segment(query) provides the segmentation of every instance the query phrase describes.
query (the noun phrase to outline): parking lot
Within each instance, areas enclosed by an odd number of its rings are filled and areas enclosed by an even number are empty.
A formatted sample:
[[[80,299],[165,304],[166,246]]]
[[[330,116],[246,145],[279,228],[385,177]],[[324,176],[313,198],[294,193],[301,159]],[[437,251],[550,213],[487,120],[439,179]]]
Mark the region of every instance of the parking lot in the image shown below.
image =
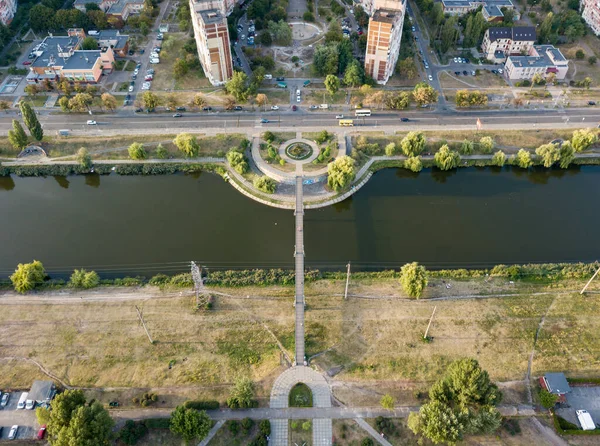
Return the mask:
[[[18,410],[16,409],[20,396],[22,392],[11,392],[11,395],[7,405],[0,410],[0,427],[2,427],[2,432],[0,436],[2,440],[7,439],[11,428],[14,425],[18,425],[19,427],[16,439],[30,439],[35,438],[39,428],[35,414],[35,410]]]
[[[567,394],[567,405],[571,407],[557,409],[557,413],[566,420],[580,427],[580,425],[575,412],[577,410],[584,409],[589,412],[597,426],[600,425],[600,386],[596,386],[592,387],[572,387],[571,392]]]

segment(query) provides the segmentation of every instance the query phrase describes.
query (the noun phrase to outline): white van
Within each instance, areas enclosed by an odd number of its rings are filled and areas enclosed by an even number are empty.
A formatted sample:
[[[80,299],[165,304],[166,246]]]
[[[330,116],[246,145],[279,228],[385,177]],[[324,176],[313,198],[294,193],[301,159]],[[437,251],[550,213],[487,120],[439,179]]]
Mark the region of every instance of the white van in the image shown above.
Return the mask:
[[[320,104],[319,107],[321,109],[328,109],[328,104]]]
[[[28,394],[28,392],[23,392],[21,395],[17,405],[17,409],[24,409],[27,400]]]
[[[148,61],[152,64],[156,64],[160,63],[160,60],[156,58],[153,58]]]
[[[576,410],[576,414],[583,430],[585,431],[588,430],[595,430],[596,427],[594,422],[591,416],[587,410]]]
[[[265,79],[271,80],[273,78],[272,74],[265,74]]]

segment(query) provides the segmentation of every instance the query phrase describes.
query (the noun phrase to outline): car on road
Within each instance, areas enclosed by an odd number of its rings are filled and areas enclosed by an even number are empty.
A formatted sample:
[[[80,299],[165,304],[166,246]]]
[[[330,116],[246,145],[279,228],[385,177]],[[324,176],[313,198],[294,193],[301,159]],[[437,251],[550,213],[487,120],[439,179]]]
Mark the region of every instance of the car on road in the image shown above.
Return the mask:
[[[296,111],[297,110],[297,106],[295,105],[292,106],[292,111]]]
[[[244,34],[243,33],[240,37],[242,40],[246,38],[246,35]]]
[[[471,75],[474,76],[476,76],[476,71],[472,70],[474,71],[471,71]]]
[[[301,97],[299,96],[297,96],[297,101],[298,103],[301,102]]]
[[[173,113],[173,118],[179,118],[183,116],[181,113],[175,113],[174,115]]]
[[[463,73],[463,75],[467,76],[469,73],[465,70],[461,73]]]
[[[143,112],[143,109],[142,108],[138,108],[134,111],[137,113]]]
[[[434,80],[433,79],[432,75],[429,75],[428,78],[430,82]]]
[[[203,111],[212,111],[212,107],[208,106],[204,107],[203,106]]]
[[[37,434],[37,438],[38,440],[42,440],[44,437],[46,432],[46,428],[47,426],[45,424],[41,426]]]
[[[28,60],[26,61],[25,62],[24,60],[23,65],[31,65],[32,62]]]
[[[416,30],[415,26],[412,26],[411,30],[413,31],[411,32],[416,32]]]
[[[182,106],[180,106],[175,108],[177,109],[175,110],[180,111],[186,111],[186,108]]]
[[[409,122],[409,118],[403,117],[401,118],[401,122]]]
[[[494,69],[493,70],[492,68],[491,73],[496,74],[498,74],[498,71]]]
[[[274,106],[271,106],[271,110],[279,110],[279,106],[276,105],[272,105]]]
[[[133,75],[135,76],[139,73],[139,69],[137,67],[135,70],[134,68]]]
[[[7,392],[3,394],[0,400],[0,407],[4,407],[7,405],[10,398],[10,393]]]
[[[10,430],[8,437],[9,440],[13,440],[17,437],[19,425],[13,425]]]
[[[597,105],[596,104],[596,102],[594,101],[588,101],[588,105],[593,106]]]
[[[264,118],[262,118],[261,121],[261,123],[269,123],[269,120]]]
[[[243,107],[241,106],[236,106],[232,109],[235,111],[239,111],[243,110]]]
[[[97,122],[94,120],[87,120],[87,123],[85,124],[90,125],[97,125]]]
[[[503,73],[503,69],[500,68],[497,70],[499,74],[502,74]]]
[[[283,81],[286,79],[283,77],[278,77],[277,76],[276,81]]]
[[[424,65],[425,69],[429,69],[429,66],[427,62],[424,62]]]
[[[135,87],[130,85],[128,88],[129,93],[130,92],[133,92],[134,88]]]
[[[340,115],[336,115],[336,119],[344,119],[344,115],[342,114]]]
[[[456,71],[453,73],[457,76],[460,76],[461,72],[460,74],[460,71]]]
[[[349,12],[352,14],[354,14],[354,10],[352,9],[351,8]]]
[[[309,107],[312,111],[314,109],[318,109],[318,106],[316,105],[312,105]]]

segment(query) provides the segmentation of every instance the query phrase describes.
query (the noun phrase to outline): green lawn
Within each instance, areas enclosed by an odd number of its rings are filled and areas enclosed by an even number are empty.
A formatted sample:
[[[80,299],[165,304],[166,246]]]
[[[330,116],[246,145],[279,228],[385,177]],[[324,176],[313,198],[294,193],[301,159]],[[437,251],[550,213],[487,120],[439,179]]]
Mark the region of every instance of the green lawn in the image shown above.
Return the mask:
[[[291,390],[289,396],[289,407],[313,407],[313,397],[312,392],[306,384],[302,383],[297,383]]]

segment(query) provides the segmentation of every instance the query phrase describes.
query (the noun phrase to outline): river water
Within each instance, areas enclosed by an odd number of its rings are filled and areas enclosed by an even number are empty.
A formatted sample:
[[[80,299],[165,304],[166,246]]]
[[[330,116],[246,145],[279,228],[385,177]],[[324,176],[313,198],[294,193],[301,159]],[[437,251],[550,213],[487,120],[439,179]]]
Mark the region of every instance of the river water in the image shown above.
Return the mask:
[[[431,267],[475,267],[506,263],[574,261],[592,261],[600,258],[600,166],[588,166],[568,170],[468,169],[447,173],[426,169],[418,175],[394,168],[379,172],[352,198],[329,208],[307,211],[305,217],[305,248],[308,266],[342,269],[349,259],[357,269],[386,268],[417,260]],[[10,275],[17,263],[40,259],[51,274],[68,274],[75,267],[91,268],[105,275],[168,273],[185,270],[192,259],[212,268],[271,267],[293,267],[293,212],[263,206],[243,196],[216,175],[204,173],[200,175],[141,176],[85,176],[34,178],[0,177],[0,276]]]

